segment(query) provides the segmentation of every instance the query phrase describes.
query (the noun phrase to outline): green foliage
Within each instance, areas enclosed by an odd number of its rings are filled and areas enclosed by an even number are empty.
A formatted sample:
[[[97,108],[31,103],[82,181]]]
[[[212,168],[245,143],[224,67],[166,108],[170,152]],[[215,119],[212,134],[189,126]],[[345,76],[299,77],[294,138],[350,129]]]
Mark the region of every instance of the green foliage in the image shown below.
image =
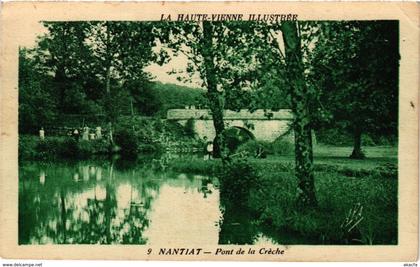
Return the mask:
[[[161,103],[159,114],[161,117],[165,117],[168,109],[180,108],[184,108],[187,106],[194,106],[198,108],[205,108],[205,98],[203,89],[189,87],[166,83],[154,82],[151,88],[152,93],[157,96],[159,103]]]
[[[52,124],[56,118],[56,114],[57,104],[53,96],[54,92],[49,89],[49,84],[46,75],[42,74],[35,62],[28,55],[28,51],[23,49],[19,50],[19,131],[22,133],[37,133],[40,128]]]
[[[318,203],[318,208],[310,211],[306,210],[300,212],[295,205],[297,190],[297,180],[294,176],[292,170],[285,172],[276,172],[270,168],[264,168],[261,178],[256,185],[250,192],[250,206],[261,213],[261,219],[279,228],[297,232],[305,236],[319,239],[324,244],[340,244],[344,243],[367,244],[369,239],[375,244],[383,244],[396,243],[397,237],[397,180],[391,179],[376,178],[374,170],[370,175],[359,178],[346,178],[336,172],[324,170],[317,173],[315,183],[316,192]],[[362,220],[355,228],[356,230],[349,233],[342,228],[342,224],[349,212],[358,202],[362,207]]]
[[[243,144],[238,147],[237,152],[240,153],[246,153],[251,156],[258,158],[264,158],[268,155],[272,155],[283,156],[292,155],[294,151],[293,144],[286,140],[280,138],[271,143],[263,141],[250,140]]]
[[[296,210],[295,203],[297,192],[297,181],[290,169],[286,172],[277,172],[274,176],[273,166],[267,166],[262,177],[254,187],[250,191],[250,207],[261,213],[261,219],[269,221],[278,227],[284,227],[289,221],[289,216]],[[261,200],[264,195],[266,200]],[[267,175],[270,171],[273,175]],[[282,208],[278,208],[280,204]]]
[[[67,137],[46,137],[45,140],[41,140],[36,136],[21,135],[19,138],[19,160],[31,159],[48,160],[61,158],[78,159],[85,159],[95,155],[108,154],[109,150],[109,142],[104,139],[88,140],[82,140],[76,141],[75,139]]]
[[[263,35],[268,38],[256,38],[257,29],[271,31],[266,25],[261,27],[259,23],[249,22],[237,22],[227,21],[218,23],[206,22],[202,24],[194,22],[187,22],[179,23],[167,22],[162,24],[158,34],[159,40],[170,48],[174,54],[184,53],[187,57],[188,61],[185,71],[187,75],[178,75],[179,81],[190,81],[198,75],[202,82],[202,86],[207,89],[207,105],[211,111],[215,128],[216,136],[214,146],[214,155],[224,157],[225,146],[222,135],[224,130],[223,110],[227,108],[234,110],[245,108],[256,109],[258,105],[263,104],[262,107],[275,108],[268,105],[263,105],[264,101],[257,101],[249,91],[256,88],[269,87],[273,92],[284,84],[275,82],[268,85],[268,82],[261,82],[260,76],[267,72],[266,80],[270,80],[270,76],[277,76],[278,58],[278,50],[272,51],[271,44],[266,43],[267,39],[273,38]],[[235,144],[230,150],[237,148]],[[260,64],[264,67],[255,67]],[[283,95],[274,93],[273,95]]]
[[[351,178],[365,178],[367,177],[381,179],[398,179],[398,164],[391,162],[385,162],[383,163],[379,162],[375,162],[372,167],[372,162],[368,163],[363,161],[361,165],[357,165],[339,164],[334,162],[324,163],[319,163],[314,166],[314,172],[322,172],[335,173],[341,176]]]
[[[223,137],[227,147],[228,148],[230,153],[234,153],[240,145],[252,139],[253,135],[247,130],[242,128],[235,127],[231,127],[223,131]]]
[[[88,149],[86,145],[83,140],[80,140],[81,145],[79,146],[79,142],[72,138],[67,138],[60,142],[62,140],[58,139],[54,139],[48,142],[46,147],[47,147],[47,153],[52,154],[48,149],[49,148],[51,148],[51,145],[56,147],[57,150],[59,155],[65,158],[72,158],[76,157],[84,158]]]
[[[397,244],[398,190],[398,169],[396,163],[388,163],[384,164],[362,161],[357,165],[348,159],[344,161],[352,164],[338,164],[335,159],[328,164],[315,164],[315,186],[318,203],[318,207],[311,210],[298,210],[296,204],[298,181],[294,174],[294,160],[281,161],[277,158],[239,160],[234,162],[226,167],[222,167],[221,161],[217,160],[205,161],[198,158],[185,159],[179,158],[170,162],[171,169],[182,172],[209,174],[216,174],[220,179],[221,198],[228,198],[228,202],[245,203],[250,210],[259,214],[260,222],[282,232],[287,232],[293,235],[302,236],[317,243],[328,244]],[[358,219],[349,215],[350,211],[355,210],[359,204],[362,208],[362,220],[348,233],[348,227],[342,227],[343,222],[348,218]]]
[[[133,130],[125,129],[121,129],[123,130],[116,131],[114,135],[114,139],[116,144],[121,148],[121,154],[126,157],[131,158],[136,158],[138,153],[140,144],[139,142],[139,138]]]
[[[109,94],[105,95],[101,101],[102,105],[106,111],[105,113],[107,121],[110,122],[116,123],[122,115],[127,115],[131,114],[130,108],[132,99],[128,91],[122,90],[118,87],[111,87]]]
[[[36,148],[39,140],[40,139],[35,137],[24,135],[19,135],[18,144],[18,156],[19,160],[26,159],[34,159],[36,158],[38,153]]]
[[[129,135],[133,136],[137,139],[138,144],[142,143],[145,144],[151,144],[157,141],[160,137],[163,130],[162,124],[161,124],[160,120],[154,120],[144,119],[140,117],[132,117],[128,116],[126,117],[120,117],[118,121],[115,126],[115,132],[118,134],[120,131],[124,136]]]
[[[186,136],[191,137],[189,138],[194,138],[196,135],[195,128],[194,130],[195,124],[195,120],[193,118],[189,118],[191,119],[188,119],[186,123],[184,129],[185,127],[185,132]]]
[[[206,161],[194,157],[192,158],[178,158],[172,159],[169,163],[169,168],[174,171],[186,173],[198,174],[202,174],[207,175],[212,174],[214,175],[220,173],[221,169],[221,162],[217,160],[210,160]]]
[[[118,116],[131,113],[131,103],[141,114],[152,115],[160,109],[158,99],[150,88],[150,75],[142,70],[151,62],[162,64],[165,60],[165,53],[155,53],[152,49],[155,45],[154,27],[160,23],[138,22],[98,22],[44,22],[47,33],[39,39],[34,49],[30,50],[21,50],[20,54],[19,85],[19,100],[20,128],[21,132],[33,133],[43,126],[52,125],[56,116],[64,114],[105,114],[108,121],[116,121]]]
[[[133,109],[135,108],[138,113],[143,115],[150,116],[154,115],[161,110],[162,106],[162,99],[161,92],[154,90],[154,85],[145,78],[142,79],[138,78],[136,80],[127,82],[124,86],[130,93],[133,98]]]
[[[243,153],[250,156],[258,158],[264,158],[271,152],[272,152],[271,148],[268,142],[257,141],[255,140],[251,140],[239,146],[236,152],[241,154]]]
[[[66,148],[68,147],[64,148],[61,146],[65,141],[64,139],[54,138],[48,138],[44,140],[39,140],[35,148],[37,155],[38,158],[43,159],[49,159],[54,158],[61,155],[63,155],[66,153],[62,153],[61,150],[65,151],[70,149]],[[76,154],[73,155],[76,156]]]
[[[159,125],[159,122],[155,122],[148,120],[139,120],[136,126],[124,126],[124,122],[120,121],[116,128],[115,135],[116,144],[121,147],[121,154],[129,158],[135,158],[139,152],[156,152],[160,150],[159,138],[161,137],[161,132],[158,131],[159,127],[155,128],[156,124]]]
[[[330,129],[321,129],[316,132],[317,143],[318,142],[324,144],[330,145],[341,146],[348,146],[353,144],[353,138],[351,134],[344,130],[339,128],[334,128]]]
[[[314,42],[315,46],[309,55],[309,73],[308,78],[310,82],[318,91],[312,109],[314,126],[318,128],[336,128],[343,129],[356,136],[359,132],[390,136],[396,136],[398,113],[398,76],[399,60],[398,21],[376,21],[372,22],[352,21],[345,22],[317,22],[317,40]]]
[[[193,150],[202,149],[203,144],[200,141],[193,138],[187,134],[184,127],[177,123],[168,121],[163,121],[159,119],[147,119],[139,117],[121,117],[115,127],[115,134],[122,137],[117,137],[118,140],[117,145],[121,146],[121,152],[125,155],[124,148],[125,147],[131,157],[138,152],[157,152],[165,150],[165,149],[174,152],[192,152]],[[132,144],[133,148],[129,148],[130,144]],[[124,138],[124,136],[131,136],[128,138]],[[124,147],[120,145],[124,143]]]
[[[285,156],[294,154],[294,144],[291,142],[287,140],[286,141],[283,137],[279,137],[281,138],[276,139],[271,145],[273,152],[274,155]]]
[[[172,138],[176,138],[180,139],[185,138],[185,128],[180,125],[179,123],[172,121],[165,121],[165,122],[160,129],[160,132],[168,132],[170,133]]]
[[[341,146],[350,146],[354,143],[353,136],[349,132],[341,128],[335,128],[327,129],[329,128],[320,129],[316,132],[317,142],[328,145]],[[362,144],[365,146],[396,145],[396,135],[386,135],[371,133],[366,133],[362,135]]]
[[[236,158],[227,164],[223,166],[223,169],[220,175],[220,190],[221,198],[225,198],[231,203],[235,205],[244,206],[248,206],[249,191],[252,187],[256,185],[260,179],[259,173],[257,171],[245,158],[239,157],[241,158]]]

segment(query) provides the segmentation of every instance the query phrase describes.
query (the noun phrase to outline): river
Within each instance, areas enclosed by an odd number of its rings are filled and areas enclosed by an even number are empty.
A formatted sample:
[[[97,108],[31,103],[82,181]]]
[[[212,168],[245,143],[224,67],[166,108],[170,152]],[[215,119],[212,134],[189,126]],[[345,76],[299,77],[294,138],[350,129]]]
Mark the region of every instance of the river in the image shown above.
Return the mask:
[[[150,161],[134,164],[120,160],[116,161],[97,160],[93,161],[60,162],[21,162],[19,169],[19,244],[138,244],[161,245],[190,245],[245,244],[274,244],[275,241],[261,232],[245,210],[232,208],[226,209],[226,205],[220,201],[219,181],[216,177],[173,172],[155,167],[159,161]]]

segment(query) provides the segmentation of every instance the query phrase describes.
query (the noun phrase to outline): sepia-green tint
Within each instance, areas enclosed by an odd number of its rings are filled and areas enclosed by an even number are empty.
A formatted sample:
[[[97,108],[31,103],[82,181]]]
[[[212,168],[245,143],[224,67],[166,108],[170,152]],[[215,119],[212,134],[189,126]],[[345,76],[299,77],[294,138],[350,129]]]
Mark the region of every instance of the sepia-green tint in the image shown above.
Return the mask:
[[[140,163],[135,164],[122,161],[90,161],[45,163],[41,162],[23,162],[19,169],[19,244],[144,244],[155,245],[171,243],[173,245],[256,244],[272,244],[276,243],[270,236],[270,230],[260,229],[252,219],[252,215],[244,208],[221,202],[219,182],[216,177],[178,173],[152,167],[160,162],[154,158],[149,165]]]

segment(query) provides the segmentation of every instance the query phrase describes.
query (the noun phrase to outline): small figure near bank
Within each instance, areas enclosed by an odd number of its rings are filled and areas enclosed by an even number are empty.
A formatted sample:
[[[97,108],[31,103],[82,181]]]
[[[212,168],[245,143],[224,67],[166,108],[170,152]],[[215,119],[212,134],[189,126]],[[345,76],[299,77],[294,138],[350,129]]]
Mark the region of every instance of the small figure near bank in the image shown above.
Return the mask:
[[[206,159],[210,160],[211,158],[212,160],[213,148],[213,143],[212,141],[208,141],[207,143],[206,150],[207,154],[206,155]]]
[[[39,134],[40,140],[44,141],[45,139],[45,132],[43,127],[41,127],[40,131],[39,129]]]
[[[75,141],[78,141],[80,136],[78,129],[76,128],[73,132],[73,136],[75,139]]]
[[[82,139],[87,141],[88,139],[89,141],[89,127],[85,127],[84,126],[83,131]]]
[[[96,139],[101,139],[102,137],[102,130],[100,126],[96,127],[95,133]]]

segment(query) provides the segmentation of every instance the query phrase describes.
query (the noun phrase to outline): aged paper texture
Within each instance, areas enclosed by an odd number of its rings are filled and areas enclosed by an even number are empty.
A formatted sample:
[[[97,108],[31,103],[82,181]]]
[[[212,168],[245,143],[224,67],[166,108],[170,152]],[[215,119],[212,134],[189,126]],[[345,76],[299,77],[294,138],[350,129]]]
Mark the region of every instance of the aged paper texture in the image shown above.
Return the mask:
[[[0,256],[4,258],[37,259],[209,260],[220,261],[416,261],[418,248],[419,7],[417,3],[379,2],[83,2],[10,2],[1,4],[0,59],[0,191]]]

